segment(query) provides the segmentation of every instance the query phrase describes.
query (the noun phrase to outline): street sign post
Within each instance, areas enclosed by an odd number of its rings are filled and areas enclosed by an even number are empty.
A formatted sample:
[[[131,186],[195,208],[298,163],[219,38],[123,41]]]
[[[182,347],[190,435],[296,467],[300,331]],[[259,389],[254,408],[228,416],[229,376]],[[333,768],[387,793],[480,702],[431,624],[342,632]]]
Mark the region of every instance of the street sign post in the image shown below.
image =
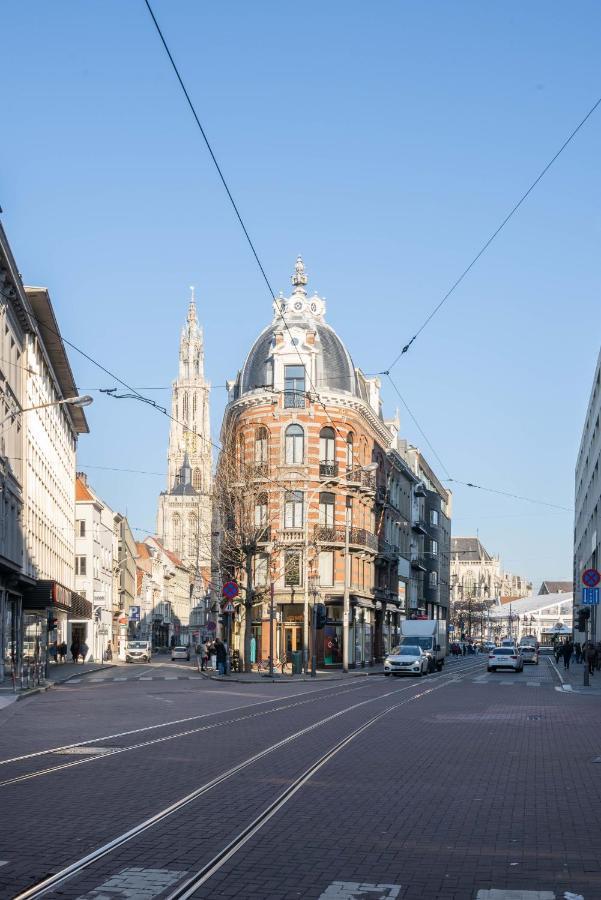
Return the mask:
[[[222,612],[226,614],[230,614],[234,613],[235,609],[234,604],[230,601],[228,600],[227,602],[223,604],[222,608]]]
[[[601,581],[601,574],[598,570],[591,568],[584,570],[582,577],[582,582],[586,588],[594,588],[598,586]]]
[[[599,587],[586,587],[582,589],[582,605],[599,605],[600,599],[600,591]]]
[[[234,581],[228,581],[223,584],[222,593],[223,597],[230,601],[237,597],[239,593],[239,589],[237,583]]]

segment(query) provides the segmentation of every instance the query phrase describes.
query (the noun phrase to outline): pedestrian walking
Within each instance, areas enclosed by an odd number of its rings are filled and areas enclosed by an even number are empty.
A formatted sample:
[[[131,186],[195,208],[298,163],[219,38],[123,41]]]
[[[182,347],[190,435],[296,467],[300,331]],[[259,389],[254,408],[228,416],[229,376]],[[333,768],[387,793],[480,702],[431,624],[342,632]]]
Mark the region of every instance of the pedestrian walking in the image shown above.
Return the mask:
[[[79,652],[80,656],[81,654],[82,659],[82,663],[85,663],[86,655],[87,657],[88,647],[84,640],[80,645]]]
[[[572,656],[574,648],[573,642],[569,639],[563,644],[563,651],[564,669],[569,671],[570,660]]]
[[[219,674],[226,675],[227,651],[225,645],[221,639],[217,638],[215,641],[215,652],[217,664],[217,667]]]
[[[211,646],[208,640],[202,644],[201,649],[201,671],[207,671],[208,667]]]
[[[576,661],[578,664],[582,662],[583,654],[582,650],[582,646],[580,642],[576,642],[574,646],[574,650]]]
[[[73,663],[77,663],[80,653],[80,646],[78,641],[74,638],[71,644],[70,649],[71,654],[73,661]]]
[[[585,659],[588,666],[588,670],[589,674],[594,674],[594,671],[597,664],[598,656],[597,650],[593,642],[588,641],[586,644]]]
[[[57,648],[61,663],[65,663],[68,650],[67,644],[64,640]]]

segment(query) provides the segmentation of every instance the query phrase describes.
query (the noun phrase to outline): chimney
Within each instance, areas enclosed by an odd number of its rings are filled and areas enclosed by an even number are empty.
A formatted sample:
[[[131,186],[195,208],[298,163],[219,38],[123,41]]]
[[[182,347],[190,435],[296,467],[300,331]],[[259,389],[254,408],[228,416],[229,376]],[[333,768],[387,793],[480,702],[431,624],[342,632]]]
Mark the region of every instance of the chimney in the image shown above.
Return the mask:
[[[83,482],[83,484],[87,487],[88,485],[87,474],[83,472],[77,472],[76,475],[77,479],[78,479]]]

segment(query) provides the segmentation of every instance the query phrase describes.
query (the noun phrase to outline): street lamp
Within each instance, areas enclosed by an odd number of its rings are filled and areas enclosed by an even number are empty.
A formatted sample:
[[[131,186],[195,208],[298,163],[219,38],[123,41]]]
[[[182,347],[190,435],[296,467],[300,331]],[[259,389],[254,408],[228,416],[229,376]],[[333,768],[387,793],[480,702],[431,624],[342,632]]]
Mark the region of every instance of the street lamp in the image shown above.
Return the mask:
[[[88,406],[93,402],[93,398],[88,395],[82,395],[42,404],[13,411],[8,414],[0,423],[1,429],[7,421],[14,418],[18,415],[31,411],[61,405],[69,405],[77,407],[83,407]]]
[[[309,547],[309,514],[311,501],[316,494],[323,490],[325,486],[333,484],[352,487],[347,481],[338,476],[328,478],[321,482],[308,494],[304,516],[303,584],[304,588],[303,617],[303,668],[306,675],[308,671],[309,615],[308,555]],[[348,671],[349,605],[349,590],[350,580],[348,568],[349,558],[349,540],[350,524],[348,520],[348,515],[345,510],[345,549],[344,572],[343,625],[343,671]],[[374,473],[378,468],[378,462],[373,462],[347,471],[347,477],[356,472]]]

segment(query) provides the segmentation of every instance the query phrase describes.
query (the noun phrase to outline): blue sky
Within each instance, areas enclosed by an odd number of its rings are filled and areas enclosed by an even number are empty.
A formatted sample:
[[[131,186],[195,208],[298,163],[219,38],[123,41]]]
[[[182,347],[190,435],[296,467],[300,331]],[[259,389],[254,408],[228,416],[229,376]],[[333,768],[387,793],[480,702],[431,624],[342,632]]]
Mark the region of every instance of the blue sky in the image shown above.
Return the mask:
[[[597,40],[601,11],[597,2],[412,3],[402,2],[208,3],[156,0],[154,8],[275,289],[287,290],[295,256],[302,252],[314,288],[328,299],[328,317],[366,373],[384,369],[601,92]],[[207,374],[213,383],[212,422],[216,438],[225,397],[224,381],[235,374],[256,334],[272,315],[267,293],[172,73],[142,0],[2,0],[4,136],[0,146],[0,199],[5,227],[26,283],[48,285],[64,335],[137,388],[166,387],[176,374],[178,338],[193,283],[205,332]],[[569,507],[573,506],[573,470],[599,344],[600,116],[597,112],[393,373],[399,388],[453,477]],[[571,577],[572,514],[455,486],[454,534],[474,534],[512,570],[540,579]],[[95,392],[96,402],[88,411],[92,434],[80,440],[80,463],[165,473],[168,420],[137,402],[112,401]],[[140,528],[153,528],[161,476],[88,469],[96,490]],[[115,386],[110,379],[75,353],[70,353],[81,390]],[[401,408],[402,432],[430,455],[413,422]],[[389,385],[382,384],[387,415],[399,405]],[[168,406],[168,390],[148,392]]]

